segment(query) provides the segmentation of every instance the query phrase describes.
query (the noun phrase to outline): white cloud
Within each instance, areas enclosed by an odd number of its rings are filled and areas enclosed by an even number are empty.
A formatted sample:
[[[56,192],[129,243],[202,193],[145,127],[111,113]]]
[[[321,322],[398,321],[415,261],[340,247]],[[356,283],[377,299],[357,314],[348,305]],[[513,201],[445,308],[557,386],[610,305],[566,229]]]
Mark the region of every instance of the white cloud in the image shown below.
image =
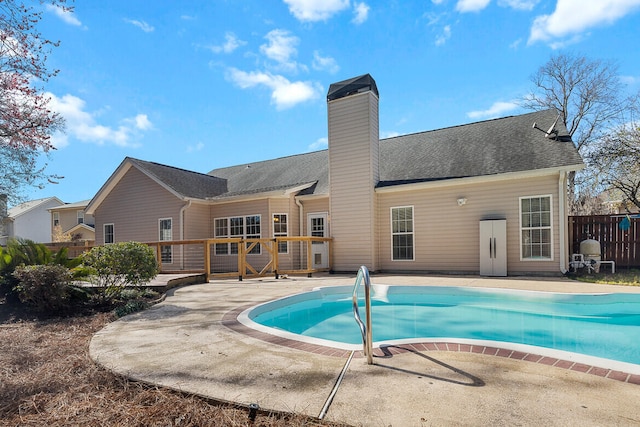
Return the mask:
[[[509,48],[516,50],[517,50],[522,42],[522,38],[520,38],[512,42],[509,46]]]
[[[438,5],[442,4],[445,1],[443,0],[431,0],[433,4]]]
[[[146,114],[139,114],[134,118],[136,128],[142,130],[148,130],[152,128],[153,127],[151,122]]]
[[[194,146],[191,145],[187,146],[187,151],[188,153],[201,151],[205,146],[204,144],[205,143],[199,142]]]
[[[279,68],[289,71],[296,71],[299,66],[298,63],[291,58],[297,56],[297,48],[296,48],[300,41],[298,37],[291,35],[289,31],[280,29],[276,29],[269,32],[264,38],[269,42],[260,46],[260,51],[268,58],[276,62]]]
[[[238,39],[235,34],[231,32],[227,32],[225,35],[225,43],[221,45],[210,46],[206,47],[214,53],[224,53],[228,54],[231,53],[240,47],[247,44],[247,42],[242,40]]]
[[[318,51],[313,52],[314,57],[312,65],[313,68],[320,71],[325,70],[332,74],[334,74],[338,72],[340,68],[337,63],[335,59],[331,57],[322,57]]]
[[[296,47],[299,43],[299,38],[291,35],[287,30],[276,29],[269,32],[264,38],[268,40],[268,44],[264,44],[260,46],[260,50],[264,55],[273,60],[280,63],[285,63],[289,62],[291,57],[297,55],[297,51]]]
[[[463,13],[470,12],[478,12],[486,8],[489,4],[491,0],[459,0],[456,6],[456,11]]]
[[[126,148],[139,145],[131,141],[132,137],[136,136],[138,131],[152,129],[152,124],[144,113],[131,118],[125,118],[120,126],[112,127],[96,123],[96,114],[85,111],[86,105],[85,101],[75,96],[68,94],[60,98],[50,93],[46,93],[51,100],[49,105],[52,111],[59,113],[66,120],[66,134],[58,133],[52,139],[52,143],[59,148],[68,145],[68,138],[72,137],[84,142],[100,144],[109,143]]]
[[[609,25],[621,18],[640,9],[640,0],[600,0],[587,2],[583,0],[557,0],[555,12],[549,15],[541,15],[536,17],[532,26],[529,39],[529,45],[538,41],[551,42],[561,38],[578,35],[594,27]]]
[[[81,21],[74,15],[73,11],[66,9],[62,7],[50,4],[45,4],[46,10],[54,14],[66,23],[75,26],[82,26]]]
[[[539,2],[539,0],[499,0],[498,5],[504,7],[510,7],[517,10],[531,11]]]
[[[354,17],[352,22],[358,25],[362,24],[367,20],[370,7],[364,2],[354,3]]]
[[[517,109],[519,106],[517,103],[512,101],[508,102],[503,102],[499,101],[494,103],[490,108],[486,110],[482,110],[474,111],[467,113],[467,116],[472,119],[489,119],[499,117],[510,111]]]
[[[630,85],[635,85],[640,83],[640,77],[634,76],[620,76],[620,80],[623,84]]]
[[[308,146],[308,151],[316,151],[320,150],[325,149],[328,147],[328,138],[324,137],[320,138],[313,143]]]
[[[442,33],[436,37],[436,41],[435,42],[436,46],[440,46],[444,44],[451,36],[451,29],[450,25],[446,25],[443,29]]]
[[[323,89],[320,86],[314,83],[298,81],[292,82],[282,76],[264,72],[245,72],[234,68],[230,68],[227,75],[228,79],[242,89],[252,88],[258,86],[265,86],[271,90],[271,100],[278,110],[290,108],[300,103],[313,99],[318,98]]]
[[[156,29],[155,28],[146,22],[137,20],[124,19],[124,21],[135,26],[139,28],[143,31],[148,33],[152,32]]]
[[[348,8],[350,4],[350,0],[283,0],[289,7],[289,9],[296,19],[305,22],[325,21],[334,15]]]

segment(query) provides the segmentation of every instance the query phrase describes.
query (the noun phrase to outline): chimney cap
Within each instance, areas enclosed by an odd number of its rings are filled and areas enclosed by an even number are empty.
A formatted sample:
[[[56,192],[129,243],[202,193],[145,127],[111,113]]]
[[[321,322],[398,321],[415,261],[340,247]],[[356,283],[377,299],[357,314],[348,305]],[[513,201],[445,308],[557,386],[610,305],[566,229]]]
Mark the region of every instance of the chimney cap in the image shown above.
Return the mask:
[[[352,78],[339,82],[334,83],[330,85],[327,96],[327,101],[331,101],[354,94],[368,91],[372,91],[377,97],[379,95],[376,83],[372,76],[369,74],[365,74],[360,76]]]

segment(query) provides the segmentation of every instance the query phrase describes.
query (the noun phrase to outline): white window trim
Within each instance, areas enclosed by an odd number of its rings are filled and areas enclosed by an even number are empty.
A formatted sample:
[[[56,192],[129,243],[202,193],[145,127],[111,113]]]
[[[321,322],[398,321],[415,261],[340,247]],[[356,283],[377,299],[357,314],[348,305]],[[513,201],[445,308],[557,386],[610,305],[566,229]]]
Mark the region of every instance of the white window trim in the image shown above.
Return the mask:
[[[53,212],[52,215],[53,226],[56,227],[56,226],[60,226],[60,219],[59,212]]]
[[[272,222],[272,235],[274,238],[277,237],[288,237],[289,235],[289,215],[286,213],[278,213],[276,212],[271,214]],[[285,234],[279,233],[276,236],[275,226],[275,222],[273,221],[273,217],[277,215],[286,217],[287,223],[287,230]],[[280,252],[278,251],[278,254],[288,254],[289,252],[289,241],[285,242],[287,250],[284,252]],[[279,249],[277,247],[276,250],[278,250]]]
[[[158,229],[159,235],[158,239],[159,241],[163,241],[162,236],[162,231],[160,227],[162,221],[167,221],[167,220],[171,221],[171,228],[172,238],[169,240],[173,240],[173,222],[172,217],[168,217],[166,218],[159,218],[158,221]]]
[[[110,244],[115,243],[115,227],[114,223],[104,223],[103,226],[103,244]],[[106,241],[106,228],[107,226],[111,226],[112,228],[112,237],[113,241],[108,243]]]
[[[415,216],[415,207],[412,205],[408,205],[406,206],[396,206],[390,207],[389,214],[390,212],[389,222],[391,239],[390,240],[390,250],[391,248],[390,257],[392,262],[415,262],[416,251],[415,247],[416,241]],[[393,229],[393,209],[405,209],[410,207],[412,211],[412,231],[411,233],[413,237],[412,242],[412,259],[394,259],[394,251],[393,238],[394,234]]]
[[[518,205],[519,219],[519,232],[518,236],[519,244],[519,253],[520,261],[525,262],[550,262],[554,261],[554,207],[553,194],[544,194],[540,195],[523,196],[519,197]],[[522,220],[522,199],[543,198],[548,196],[550,200],[550,250],[551,256],[548,258],[527,258],[523,257],[523,250],[522,233],[523,229]]]
[[[214,218],[214,238],[238,238],[247,239],[247,217],[258,217],[260,224],[260,234],[258,238],[262,238],[263,229],[262,214],[248,214],[246,215],[237,215],[225,217],[220,217]],[[243,235],[231,235],[231,218],[243,218]],[[215,224],[217,220],[222,220],[227,219],[227,236],[218,236]],[[225,254],[216,254],[216,256],[237,256],[237,253],[231,253],[231,244],[228,244],[227,253]],[[259,253],[251,254],[247,253],[246,255],[252,255],[256,256],[258,255],[262,255],[261,245],[258,245]]]
[[[162,221],[170,221],[171,229],[170,227],[171,233],[171,239],[168,240],[173,240],[173,221],[172,217],[167,217],[165,218],[159,218],[158,221],[158,233],[159,231],[158,241],[164,241],[163,239],[161,225]],[[173,248],[171,245],[161,245],[161,253],[160,255],[162,260],[162,257],[162,246],[169,246],[170,250],[169,254],[172,260],[168,261],[163,260],[161,261],[164,263],[169,264],[173,263]]]
[[[84,211],[80,210],[78,210],[76,211],[77,215],[77,224],[84,224]],[[78,221],[81,219],[82,219],[82,222]]]

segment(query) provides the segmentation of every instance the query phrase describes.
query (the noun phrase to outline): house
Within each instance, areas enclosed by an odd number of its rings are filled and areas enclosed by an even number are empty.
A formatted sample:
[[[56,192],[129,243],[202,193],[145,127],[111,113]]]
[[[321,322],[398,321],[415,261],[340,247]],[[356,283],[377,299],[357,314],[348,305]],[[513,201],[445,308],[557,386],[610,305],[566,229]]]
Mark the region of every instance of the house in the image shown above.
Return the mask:
[[[93,216],[85,213],[85,208],[91,200],[83,200],[83,201],[72,203],[68,203],[48,209],[51,215],[50,225],[51,229],[51,243],[63,239],[77,241],[93,242],[95,239],[95,222]]]
[[[327,95],[329,148],[321,151],[216,169],[204,174],[126,157],[85,209],[96,218],[96,244],[130,240],[151,241],[236,237],[319,236],[332,237],[330,261],[326,243],[313,245],[313,266],[351,273],[364,264],[372,271],[399,272],[461,272],[487,275],[564,273],[568,268],[567,219],[567,174],[584,166],[556,110],[536,112],[379,140],[378,124],[378,88],[370,74],[332,84]],[[294,263],[303,251],[292,243],[277,248],[282,257]],[[215,245],[215,257],[234,255],[234,245]],[[163,262],[177,263],[170,245],[163,248]],[[265,256],[259,249],[247,256]]]
[[[45,243],[50,242],[51,236],[50,215],[48,209],[64,204],[61,200],[56,197],[48,197],[25,202],[8,209],[4,226],[5,234],[0,237],[0,244],[5,245],[8,239],[13,238],[19,238],[32,240],[36,242]]]

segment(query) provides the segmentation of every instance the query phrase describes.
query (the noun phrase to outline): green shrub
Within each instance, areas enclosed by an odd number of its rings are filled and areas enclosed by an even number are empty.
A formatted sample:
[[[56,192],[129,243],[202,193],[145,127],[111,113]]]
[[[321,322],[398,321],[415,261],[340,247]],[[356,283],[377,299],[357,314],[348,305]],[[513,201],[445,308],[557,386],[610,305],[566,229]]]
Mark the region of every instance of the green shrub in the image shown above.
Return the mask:
[[[130,300],[125,304],[121,306],[116,307],[114,311],[115,315],[119,318],[129,314],[144,310],[149,307],[149,303],[139,300]]]
[[[83,276],[81,269],[76,275],[75,268],[81,263],[80,259],[69,260],[68,255],[68,249],[64,247],[54,254],[43,244],[27,239],[10,239],[7,243],[6,248],[0,247],[0,292],[9,295],[14,293],[13,288],[19,283],[13,274],[18,266],[33,265],[45,265],[54,264],[64,266],[70,269],[74,267],[74,278]]]
[[[134,242],[123,242],[95,247],[81,256],[83,264],[90,272],[89,281],[97,287],[105,298],[110,299],[117,298],[125,286],[140,286],[146,284],[158,274],[158,266],[153,249],[145,244]]]
[[[152,289],[142,288],[127,288],[121,290],[119,295],[119,299],[126,301],[135,299],[146,298],[150,298],[157,297],[158,293]]]
[[[66,309],[70,306],[70,291],[69,284],[72,277],[71,273],[66,267],[59,265],[31,265],[27,266],[18,266],[13,273],[18,282],[14,289],[20,301],[39,312],[53,314]]]

